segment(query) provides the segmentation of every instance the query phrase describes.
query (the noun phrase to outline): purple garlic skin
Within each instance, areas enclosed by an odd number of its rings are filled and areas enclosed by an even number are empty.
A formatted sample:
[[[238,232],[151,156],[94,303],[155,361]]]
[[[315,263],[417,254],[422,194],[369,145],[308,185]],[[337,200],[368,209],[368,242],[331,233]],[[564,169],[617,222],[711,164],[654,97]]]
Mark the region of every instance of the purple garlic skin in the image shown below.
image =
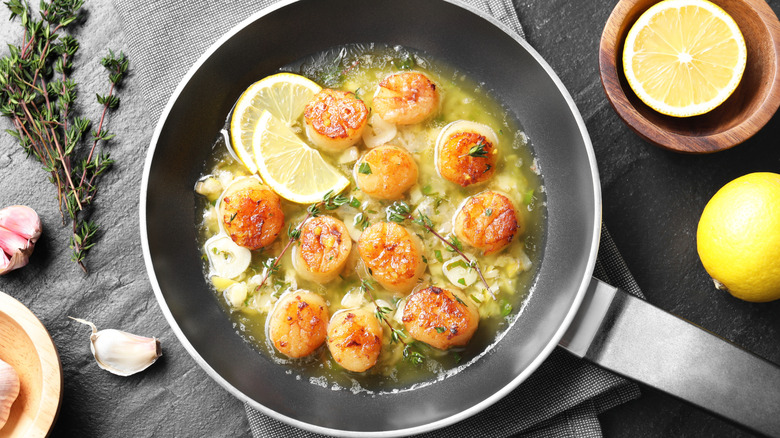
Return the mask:
[[[30,207],[19,205],[15,205],[0,209],[0,276],[12,270],[20,268],[26,265],[37,241],[41,233],[41,223],[38,214]]]

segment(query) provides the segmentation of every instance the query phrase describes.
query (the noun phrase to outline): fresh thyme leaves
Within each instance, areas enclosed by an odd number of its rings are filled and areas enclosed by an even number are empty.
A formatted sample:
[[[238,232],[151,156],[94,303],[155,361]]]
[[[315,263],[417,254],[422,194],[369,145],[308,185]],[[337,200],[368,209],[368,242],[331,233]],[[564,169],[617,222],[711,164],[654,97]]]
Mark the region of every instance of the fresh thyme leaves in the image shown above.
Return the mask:
[[[507,315],[511,314],[513,308],[511,304],[508,302],[502,300],[500,303],[501,316],[504,317],[509,316]]]
[[[403,355],[404,359],[413,364],[418,365],[422,364],[425,358],[419,351],[413,350],[411,344],[406,344],[403,350]]]
[[[488,152],[486,148],[487,144],[481,139],[475,145],[470,148],[467,154],[469,156],[477,158],[483,158],[487,156]]]
[[[404,57],[400,59],[395,59],[391,62],[395,68],[403,70],[410,70],[416,66],[416,62],[413,56],[409,53],[405,53]]]
[[[437,326],[433,328],[435,328],[436,332],[440,334],[445,332],[447,327]]]
[[[408,204],[403,201],[397,201],[387,207],[386,212],[388,220],[398,223],[402,223],[407,220],[411,220],[412,222],[421,226],[431,233],[446,245],[450,251],[454,252],[461,256],[470,267],[474,268],[486,289],[494,301],[496,298],[494,293],[488,284],[476,260],[473,261],[464,254],[462,244],[455,235],[450,236],[449,240],[439,234],[434,228],[431,219],[426,215],[419,211],[417,219],[412,215],[412,211]]]
[[[280,253],[277,257],[270,257],[263,262],[264,272],[263,277],[255,290],[256,291],[260,289],[271,275],[278,271],[278,265],[286,252],[294,242],[301,238],[301,228],[307,220],[312,217],[317,217],[321,212],[323,208],[326,210],[333,210],[344,204],[348,203],[350,199],[342,195],[333,193],[333,191],[329,191],[324,195],[323,200],[309,206],[306,215],[297,226],[293,228],[291,223],[288,229],[288,241]]]
[[[363,212],[357,214],[354,218],[354,222],[355,227],[363,231],[368,227],[370,223],[368,218]]]
[[[532,188],[525,192],[523,196],[523,202],[525,205],[529,205],[533,202],[534,198],[534,189]]]
[[[99,177],[114,164],[108,153],[97,148],[115,136],[105,128],[108,113],[119,106],[120,100],[115,92],[129,69],[129,61],[123,53],[116,54],[112,51],[100,62],[108,71],[109,88],[107,94],[97,94],[97,102],[102,108],[100,118],[90,137],[85,137],[93,123],[89,119],[76,116],[77,84],[70,76],[79,44],[73,36],[63,34],[63,30],[79,17],[83,0],[54,0],[41,2],[39,15],[34,14],[25,0],[9,0],[6,4],[11,13],[11,19],[19,18],[23,29],[23,40],[20,46],[9,45],[9,54],[0,59],[0,114],[10,119],[14,128],[6,131],[16,139],[28,155],[39,161],[57,190],[57,199],[64,224],[66,210],[72,226],[70,241],[72,259],[86,272],[84,261],[87,253],[94,245],[99,226],[89,219],[92,202],[97,194]]]
[[[358,172],[361,174],[369,175],[373,173],[369,164],[365,162],[363,162],[359,165]]]
[[[459,252],[463,250],[463,248],[462,244],[458,238],[454,235],[453,234],[450,238],[449,242],[451,243],[451,251],[455,252]]]
[[[373,294],[374,286],[370,281],[362,280],[360,287],[361,292],[369,297],[375,307],[375,315],[377,319],[385,323],[391,329],[391,343],[400,343],[404,345],[404,351],[409,345],[402,339],[408,336],[401,330],[395,328],[390,322],[386,316],[394,310],[392,309],[378,304]]]

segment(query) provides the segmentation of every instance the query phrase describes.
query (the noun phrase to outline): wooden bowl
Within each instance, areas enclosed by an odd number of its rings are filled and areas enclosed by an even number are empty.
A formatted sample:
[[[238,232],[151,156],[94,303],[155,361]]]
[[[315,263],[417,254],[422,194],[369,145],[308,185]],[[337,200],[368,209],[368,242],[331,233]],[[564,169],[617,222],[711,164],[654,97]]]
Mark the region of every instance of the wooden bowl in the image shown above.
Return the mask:
[[[747,64],[740,84],[731,96],[717,108],[703,115],[681,118],[667,116],[657,112],[642,102],[631,89],[623,73],[622,54],[627,33],[642,13],[658,2],[658,0],[620,0],[606,23],[600,43],[599,58],[600,75],[605,92],[614,109],[629,127],[646,140],[665,149],[688,153],[709,153],[730,148],[747,140],[762,128],[776,112],[780,103],[780,24],[777,17],[764,0],[710,0],[727,12],[736,22],[745,38],[747,49]]]
[[[62,397],[62,371],[58,354],[51,338],[45,328],[32,312],[17,300],[0,291],[0,359],[11,365],[20,377],[20,393],[12,406],[8,421],[0,430],[0,437],[24,437],[29,438],[44,437],[48,434],[56,419]]]

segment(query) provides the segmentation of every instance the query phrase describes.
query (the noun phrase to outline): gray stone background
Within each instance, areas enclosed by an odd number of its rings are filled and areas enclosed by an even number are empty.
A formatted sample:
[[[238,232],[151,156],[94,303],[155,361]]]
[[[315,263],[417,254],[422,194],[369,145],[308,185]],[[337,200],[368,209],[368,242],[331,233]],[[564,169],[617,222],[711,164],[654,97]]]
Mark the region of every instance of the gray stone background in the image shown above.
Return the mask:
[[[58,349],[64,373],[64,398],[53,436],[245,436],[250,433],[242,404],[211,380],[186,353],[169,328],[155,300],[142,260],[137,206],[143,162],[155,122],[147,117],[135,75],[131,73],[118,95],[123,99],[119,110],[111,115],[107,126],[118,136],[107,146],[117,165],[102,179],[92,218],[102,226],[99,242],[87,257],[88,277],[70,259],[68,225],[63,227],[56,204],[56,192],[39,166],[6,133],[0,133],[0,207],[22,203],[37,210],[45,229],[28,266],[0,278],[0,289],[26,304],[48,329]],[[643,142],[624,125],[606,101],[598,76],[597,52],[601,31],[615,1],[515,0],[516,9],[531,44],[548,60],[576,101],[592,137],[602,178],[604,221],[649,301],[739,344],[776,363],[780,363],[780,303],[749,304],[713,290],[695,251],[695,231],[702,208],[719,187],[734,178],[753,171],[780,171],[780,123],[776,116],[755,138],[732,150],[708,156],[686,156],[663,151]],[[605,436],[752,436],[689,405],[643,387],[644,396],[601,415]],[[110,0],[93,0],[84,5],[86,22],[74,32],[81,43],[74,76],[79,83],[83,115],[96,119],[100,110],[92,97],[107,90],[105,74],[98,61],[109,50],[126,50],[121,24]],[[147,371],[124,379],[99,369],[89,353],[89,329],[66,318],[70,315],[91,320],[101,328],[115,328],[161,339],[164,356]],[[0,5],[0,43],[19,43],[21,36],[19,22],[8,22],[8,11]],[[768,5],[780,12],[780,0],[770,0]],[[0,128],[10,128],[8,121],[1,119]],[[8,53],[2,44],[0,54]]]

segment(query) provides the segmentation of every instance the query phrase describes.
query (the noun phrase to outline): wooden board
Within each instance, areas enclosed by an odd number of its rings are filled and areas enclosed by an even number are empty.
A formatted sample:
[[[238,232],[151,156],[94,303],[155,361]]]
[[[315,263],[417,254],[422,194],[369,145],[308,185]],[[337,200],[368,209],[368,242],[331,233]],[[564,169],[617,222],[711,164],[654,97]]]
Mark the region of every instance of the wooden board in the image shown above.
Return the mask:
[[[19,375],[21,387],[19,395],[12,406],[9,418],[4,427],[0,428],[0,438],[9,438],[24,437],[29,438],[44,437],[48,434],[56,419],[61,401],[63,384],[61,365],[57,351],[48,332],[35,315],[20,302],[4,293],[0,292],[0,359],[10,364]]]

